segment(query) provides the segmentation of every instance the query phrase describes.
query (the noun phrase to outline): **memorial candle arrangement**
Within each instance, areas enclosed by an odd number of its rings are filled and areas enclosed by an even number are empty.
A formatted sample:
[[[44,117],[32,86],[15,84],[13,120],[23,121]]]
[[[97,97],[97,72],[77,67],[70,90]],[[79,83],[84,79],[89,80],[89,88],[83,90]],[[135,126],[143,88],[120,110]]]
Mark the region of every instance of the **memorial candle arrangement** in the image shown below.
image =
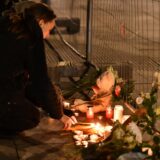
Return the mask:
[[[109,134],[110,136],[110,133],[113,127],[111,126],[104,126],[99,123],[90,123],[90,129],[93,131],[89,132],[85,131],[87,130],[82,131],[80,130],[76,130],[72,131],[74,132],[73,138],[75,139],[75,144],[78,146],[85,146],[83,147],[87,148],[89,143],[97,143],[101,141],[102,142]]]

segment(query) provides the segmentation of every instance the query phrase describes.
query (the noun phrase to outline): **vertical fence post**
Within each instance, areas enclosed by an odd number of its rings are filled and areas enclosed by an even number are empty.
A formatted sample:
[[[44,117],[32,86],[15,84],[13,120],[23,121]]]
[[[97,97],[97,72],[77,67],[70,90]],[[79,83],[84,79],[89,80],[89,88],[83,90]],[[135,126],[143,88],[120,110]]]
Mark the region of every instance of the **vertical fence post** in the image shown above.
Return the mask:
[[[92,23],[93,9],[93,0],[87,0],[87,21],[86,25],[87,23],[86,32],[86,58],[88,62],[91,62],[92,46]]]

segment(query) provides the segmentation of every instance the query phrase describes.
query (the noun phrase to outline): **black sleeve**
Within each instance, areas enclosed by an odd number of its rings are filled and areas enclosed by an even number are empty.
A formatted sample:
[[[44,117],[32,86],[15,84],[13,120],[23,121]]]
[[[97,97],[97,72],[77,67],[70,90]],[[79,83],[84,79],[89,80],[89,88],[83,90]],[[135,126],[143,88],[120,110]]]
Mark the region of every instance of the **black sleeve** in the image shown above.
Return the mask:
[[[59,119],[62,117],[63,113],[63,102],[61,94],[60,95],[56,88],[51,82],[48,76],[47,69],[46,61],[45,57],[43,39],[41,42],[39,39],[39,43],[36,43],[31,49],[30,47],[29,53],[27,56],[27,60],[26,64],[29,75],[29,83],[26,88],[26,94],[29,99],[36,105],[40,106],[44,110],[53,118]]]
[[[73,116],[74,116],[74,115],[73,111],[72,111],[68,109],[64,109],[64,114],[70,117]]]

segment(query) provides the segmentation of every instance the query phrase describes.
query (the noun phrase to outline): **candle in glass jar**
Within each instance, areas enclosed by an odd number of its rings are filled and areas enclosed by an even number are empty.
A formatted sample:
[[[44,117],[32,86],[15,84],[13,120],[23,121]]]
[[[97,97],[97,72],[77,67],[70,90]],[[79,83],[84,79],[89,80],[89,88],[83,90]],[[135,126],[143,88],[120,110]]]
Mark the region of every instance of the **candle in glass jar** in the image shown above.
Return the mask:
[[[114,121],[118,120],[121,124],[122,123],[123,113],[123,106],[119,105],[116,105],[114,109]]]
[[[86,113],[87,120],[88,119],[93,119],[94,117],[94,113],[92,107],[89,107]]]
[[[106,109],[106,119],[111,119],[113,116],[113,111],[111,106],[108,106]]]

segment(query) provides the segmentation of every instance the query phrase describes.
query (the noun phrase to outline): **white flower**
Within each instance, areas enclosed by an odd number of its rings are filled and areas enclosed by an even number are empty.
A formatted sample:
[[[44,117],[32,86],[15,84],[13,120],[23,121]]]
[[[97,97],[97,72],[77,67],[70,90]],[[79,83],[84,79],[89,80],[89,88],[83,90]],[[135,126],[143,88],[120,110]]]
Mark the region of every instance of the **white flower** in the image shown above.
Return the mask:
[[[147,99],[150,99],[150,93],[146,93],[145,96]]]
[[[141,131],[138,126],[137,126],[135,122],[132,122],[127,125],[127,130],[128,130],[133,133],[136,137],[136,141],[140,143],[142,143],[142,135]]]
[[[96,80],[96,84],[99,89],[99,94],[101,91],[101,93],[105,92],[103,93],[108,92],[111,90],[115,83],[115,78],[113,73],[111,72],[105,71],[107,72],[102,73],[98,79]]]
[[[144,92],[141,92],[141,97],[145,97],[145,96]]]
[[[154,155],[153,154],[153,152],[151,148],[147,147],[143,147],[142,150],[142,152],[146,152],[147,150],[147,154],[150,156]]]
[[[139,105],[143,103],[143,98],[139,96],[139,97],[136,98],[136,103]]]
[[[160,115],[160,106],[156,106],[158,107],[155,107],[154,112],[155,110],[156,115]]]

